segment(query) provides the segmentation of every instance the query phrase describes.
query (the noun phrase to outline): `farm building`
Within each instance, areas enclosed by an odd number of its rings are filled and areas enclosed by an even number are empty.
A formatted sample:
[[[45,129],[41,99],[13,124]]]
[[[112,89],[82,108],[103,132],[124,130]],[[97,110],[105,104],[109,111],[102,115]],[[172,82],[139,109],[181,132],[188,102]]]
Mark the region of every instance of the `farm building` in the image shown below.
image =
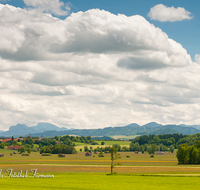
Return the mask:
[[[85,155],[86,156],[90,156],[93,155],[89,152],[86,152]]]
[[[8,146],[8,148],[6,149],[13,150],[19,150],[17,149],[22,148],[22,146]]]
[[[4,154],[0,153],[0,157],[4,157]]]
[[[65,157],[65,154],[60,154],[59,157]]]
[[[157,155],[165,155],[165,152],[161,151],[157,151],[156,154]]]
[[[135,154],[138,154],[140,152],[136,151],[135,150]]]

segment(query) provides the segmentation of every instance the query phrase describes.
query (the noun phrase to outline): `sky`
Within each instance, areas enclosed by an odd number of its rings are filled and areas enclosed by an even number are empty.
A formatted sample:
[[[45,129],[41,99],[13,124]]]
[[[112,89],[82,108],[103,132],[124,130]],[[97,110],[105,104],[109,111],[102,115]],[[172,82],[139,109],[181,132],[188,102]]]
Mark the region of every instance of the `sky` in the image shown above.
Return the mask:
[[[0,130],[7,130],[11,126],[19,123],[33,126],[40,122],[48,122],[61,127],[83,129],[102,128],[112,126],[124,126],[131,123],[137,123],[141,125],[154,121],[162,124],[200,124],[200,37],[200,14],[199,10],[200,0],[161,0],[143,0],[139,1],[131,0],[94,0],[73,0],[69,1],[53,0],[0,0]]]

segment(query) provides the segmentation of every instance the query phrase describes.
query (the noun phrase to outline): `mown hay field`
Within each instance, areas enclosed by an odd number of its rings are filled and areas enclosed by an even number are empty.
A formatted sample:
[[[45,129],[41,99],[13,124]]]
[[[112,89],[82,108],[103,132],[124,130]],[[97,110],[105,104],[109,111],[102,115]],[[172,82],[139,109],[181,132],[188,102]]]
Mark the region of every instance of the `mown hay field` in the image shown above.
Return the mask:
[[[106,172],[110,172],[110,153],[105,154],[104,153],[105,157],[99,157],[96,153],[91,156],[85,156],[85,152],[79,152],[76,154],[69,154],[62,158],[58,157],[58,155],[45,156],[41,156],[38,152],[33,152],[28,156],[23,156],[19,153],[11,155],[10,157],[10,153],[14,151],[4,150],[4,155],[6,156],[0,158],[0,169],[7,169],[11,168],[13,169],[20,170],[20,168],[25,169],[37,168],[38,170],[46,172]],[[200,173],[200,165],[178,165],[176,153],[172,153],[166,152],[166,155],[156,155],[152,159],[149,154],[141,154],[143,153],[136,154],[133,152],[120,152],[121,158],[115,161],[116,163],[120,163],[120,165],[115,167],[115,171],[119,173],[131,173],[138,174],[136,173],[145,174],[153,174],[157,173],[161,174],[170,173],[188,173],[192,174]],[[131,157],[127,159],[127,155]]]
[[[67,157],[61,158],[56,155],[46,156],[42,156],[37,152],[33,152],[28,156],[22,156],[22,155],[18,153],[11,156],[10,157],[10,153],[14,151],[6,150],[8,151],[4,150],[4,152],[5,156],[0,158],[0,164],[53,164],[80,165],[110,165],[110,155],[109,153],[103,154],[106,156],[104,157],[98,157],[98,154],[94,154],[91,156],[85,156],[85,152],[79,152],[76,154],[69,154],[65,156]],[[176,166],[177,164],[176,153],[171,154],[167,152],[165,155],[157,155],[153,158],[150,158],[150,156],[148,153],[144,154],[138,153],[140,154],[136,154],[133,152],[120,152],[121,158],[117,161],[119,162],[124,166]],[[131,156],[128,159],[127,156]]]
[[[41,174],[48,174],[53,175],[56,177],[44,179],[42,178],[37,179],[21,178],[17,179],[13,178],[0,178],[1,189],[15,189],[19,188],[23,190],[28,188],[41,189],[58,189],[58,188],[83,190],[107,189],[145,189],[191,189],[198,188],[200,184],[200,165],[178,165],[176,157],[176,153],[167,153],[164,155],[156,155],[152,159],[149,154],[136,154],[133,152],[121,152],[121,158],[116,161],[122,164],[118,166],[115,166],[114,171],[118,174],[110,176],[111,175],[105,175],[110,173],[110,153],[105,154],[105,157],[100,157],[96,154],[89,156],[85,156],[84,152],[79,152],[76,154],[67,155],[63,158],[58,157],[58,155],[42,156],[37,152],[33,152],[28,156],[23,156],[19,153],[10,155],[14,151],[6,150],[2,150],[5,156],[0,158],[0,167],[1,173],[5,174],[7,169],[11,169],[15,172],[25,171],[28,170],[29,172],[33,169],[37,169],[37,172]],[[128,154],[131,158],[126,158]]]

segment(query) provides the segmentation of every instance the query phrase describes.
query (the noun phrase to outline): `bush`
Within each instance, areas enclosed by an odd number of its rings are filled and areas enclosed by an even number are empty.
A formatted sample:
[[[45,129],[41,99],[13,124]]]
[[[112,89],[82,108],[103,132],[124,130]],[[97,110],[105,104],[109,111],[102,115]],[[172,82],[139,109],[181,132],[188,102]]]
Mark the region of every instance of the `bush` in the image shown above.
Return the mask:
[[[23,153],[22,156],[29,156],[29,154],[27,153]]]
[[[103,151],[102,153],[101,151],[98,155],[98,157],[104,157]]]
[[[126,158],[130,158],[130,155],[126,155]]]
[[[150,157],[154,158],[152,157],[154,157],[153,153]]]
[[[51,154],[49,153],[42,153],[41,156],[51,156]]]

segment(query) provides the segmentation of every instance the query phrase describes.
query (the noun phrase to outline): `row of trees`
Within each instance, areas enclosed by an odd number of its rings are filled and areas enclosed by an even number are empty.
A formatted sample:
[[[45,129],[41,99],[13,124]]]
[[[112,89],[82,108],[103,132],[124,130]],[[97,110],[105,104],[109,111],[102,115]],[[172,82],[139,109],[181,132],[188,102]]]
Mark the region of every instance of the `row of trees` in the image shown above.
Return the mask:
[[[200,164],[200,140],[198,140],[194,145],[190,146],[186,145],[188,144],[183,144],[179,146],[177,153],[177,157],[179,165],[180,164]]]
[[[153,151],[149,151],[153,149],[154,151],[152,152],[158,151],[169,151],[173,153],[174,151],[174,147],[175,146],[171,145],[168,147],[162,144],[158,144],[158,145],[154,143],[155,144],[147,144],[139,145],[139,143],[137,142],[133,143],[130,143],[130,148],[129,146],[130,151],[142,151],[140,152],[144,153],[144,151],[148,151],[147,152],[151,154],[150,152],[151,152]]]
[[[136,138],[131,142],[134,143],[138,142],[140,146],[141,145],[150,144],[155,144],[159,145],[161,144],[169,148],[172,145],[177,148],[180,144],[184,144],[182,143],[182,139],[184,139],[188,137],[189,136],[193,137],[191,136],[193,135],[184,135],[180,134],[176,133],[178,134],[173,134],[157,135],[146,135],[140,136]]]
[[[130,147],[123,146],[122,148],[119,144],[113,144],[112,147],[116,148],[118,152],[122,152],[135,151],[139,151],[143,153],[146,151],[150,154],[154,154],[156,150],[157,151],[170,151],[172,154],[174,151],[174,147],[172,144],[168,149],[168,147],[161,144],[160,145],[152,144],[139,145],[139,143],[137,142],[135,143],[130,143]],[[102,147],[98,147],[94,149],[91,147],[85,146],[84,149],[85,152],[107,152],[109,151],[111,147],[110,146]],[[79,150],[82,151],[82,149]]]
[[[73,154],[77,153],[75,148],[73,147],[75,146],[71,146],[63,144],[57,144],[59,145],[49,146],[45,146],[40,149],[40,154],[43,153],[59,154],[61,153],[64,154]]]

